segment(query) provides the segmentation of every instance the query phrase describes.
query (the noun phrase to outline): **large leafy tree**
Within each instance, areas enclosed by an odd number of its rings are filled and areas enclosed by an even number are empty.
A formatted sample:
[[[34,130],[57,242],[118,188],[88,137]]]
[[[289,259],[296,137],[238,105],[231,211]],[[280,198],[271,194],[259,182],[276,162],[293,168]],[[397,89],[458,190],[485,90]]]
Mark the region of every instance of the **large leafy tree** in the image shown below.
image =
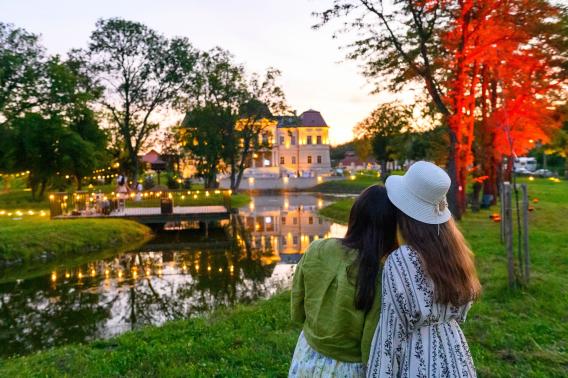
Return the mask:
[[[115,142],[125,154],[124,166],[130,175],[136,177],[138,173],[138,155],[147,143],[148,139],[158,127],[156,116],[158,112],[166,110],[177,101],[177,96],[180,91],[185,91],[192,84],[193,72],[197,57],[197,52],[185,38],[167,39],[141,23],[115,18],[97,21],[95,30],[91,35],[88,53],[92,70],[97,80],[105,89],[102,103],[109,115]]]
[[[277,79],[280,75],[280,71],[270,68],[266,72],[263,78],[255,74],[246,80],[246,91],[243,98],[244,102],[239,107],[238,120],[236,126],[236,137],[238,141],[230,158],[231,172],[230,177],[231,187],[234,191],[239,188],[246,165],[252,156],[263,149],[272,147],[272,141],[275,136],[270,133],[275,123],[273,114],[283,114],[288,111],[283,90],[277,83]]]
[[[17,158],[13,146],[15,131],[12,121],[28,110],[37,105],[38,101],[38,83],[43,74],[44,50],[38,41],[38,36],[20,28],[0,22],[0,171],[13,171],[17,165]]]
[[[396,103],[387,103],[379,106],[366,118],[357,125],[355,129],[356,134],[370,140],[373,152],[375,156],[381,164],[381,169],[384,177],[386,177],[387,171],[387,162],[392,160],[401,155],[404,144],[405,132],[409,132],[412,127],[412,108]]]
[[[507,143],[499,143],[498,134],[507,135],[511,129],[521,130],[530,118],[544,125],[551,92],[558,89],[563,76],[559,67],[565,66],[561,44],[558,39],[558,28],[550,26],[559,23],[558,10],[547,1],[512,0],[508,1],[448,0],[417,1],[413,0],[333,0],[333,6],[319,14],[322,26],[336,19],[344,20],[344,28],[339,29],[357,37],[351,41],[349,57],[364,61],[364,74],[377,84],[377,90],[399,90],[414,83],[421,83],[432,104],[441,116],[448,133],[449,144],[448,169],[453,184],[448,197],[452,213],[458,217],[465,209],[465,186],[467,172],[473,162],[472,148],[475,135],[476,117],[483,112],[483,122],[476,123],[485,127],[481,134],[490,136],[483,146],[509,146],[509,151],[523,148],[510,148],[510,137]],[[532,116],[511,117],[522,113],[520,109],[534,109]],[[495,168],[498,163],[494,160],[488,164]],[[492,128],[490,120],[495,111]],[[540,133],[534,126],[530,131]]]
[[[179,138],[185,149],[194,158],[198,175],[204,178],[207,187],[213,187],[217,186],[216,178],[218,173],[226,169],[220,163],[232,162],[239,142],[235,126],[238,117],[239,107],[246,97],[246,90],[244,68],[234,63],[232,55],[228,51],[218,48],[201,53],[198,61],[195,85],[185,93],[186,115],[178,131]]]
[[[270,146],[271,139],[270,128],[274,125],[272,112],[282,112],[286,107],[283,91],[276,82],[281,72],[271,68],[262,76],[256,74],[248,76],[243,66],[234,62],[234,58],[228,51],[218,48],[200,54],[195,84],[185,96],[187,106],[186,117],[181,126],[179,134],[187,151],[198,161],[198,173],[206,179],[208,186],[216,186],[215,175],[223,171],[229,174],[232,189],[238,189],[245,169],[254,153]],[[208,130],[200,130],[199,124],[208,125]],[[213,117],[208,123],[203,120],[207,116]]]

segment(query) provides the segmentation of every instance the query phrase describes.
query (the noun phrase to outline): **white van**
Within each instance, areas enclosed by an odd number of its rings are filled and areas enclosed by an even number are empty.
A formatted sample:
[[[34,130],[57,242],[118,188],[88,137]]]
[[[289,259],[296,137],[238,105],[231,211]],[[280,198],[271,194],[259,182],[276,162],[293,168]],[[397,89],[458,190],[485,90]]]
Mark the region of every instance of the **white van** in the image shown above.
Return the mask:
[[[515,159],[514,164],[514,171],[517,172],[522,172],[526,171],[533,172],[537,169],[537,163],[536,158],[532,157],[519,157]]]

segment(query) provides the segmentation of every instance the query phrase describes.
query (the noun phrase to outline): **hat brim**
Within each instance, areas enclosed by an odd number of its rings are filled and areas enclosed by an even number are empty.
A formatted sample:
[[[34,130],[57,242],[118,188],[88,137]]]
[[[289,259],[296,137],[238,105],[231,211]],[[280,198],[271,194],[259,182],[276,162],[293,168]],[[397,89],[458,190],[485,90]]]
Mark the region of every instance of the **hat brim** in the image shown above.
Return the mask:
[[[408,188],[404,180],[404,176],[392,175],[387,178],[385,185],[389,199],[397,208],[410,217],[421,222],[428,224],[440,224],[445,223],[451,219],[451,213],[447,207],[442,211],[438,212],[433,204],[423,200],[412,193]]]

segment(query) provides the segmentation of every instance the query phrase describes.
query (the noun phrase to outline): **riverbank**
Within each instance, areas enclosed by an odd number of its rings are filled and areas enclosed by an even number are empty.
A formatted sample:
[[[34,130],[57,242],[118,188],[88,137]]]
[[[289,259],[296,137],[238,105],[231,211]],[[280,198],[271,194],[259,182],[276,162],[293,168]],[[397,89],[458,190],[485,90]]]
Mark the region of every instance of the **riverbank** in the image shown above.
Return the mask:
[[[0,376],[12,377],[43,376],[74,376],[91,377],[114,376],[145,376],[238,377],[267,377],[284,376],[287,372],[292,350],[299,333],[299,326],[292,324],[289,318],[289,293],[285,292],[248,306],[238,306],[232,309],[215,311],[211,316],[185,320],[168,322],[162,327],[150,327],[109,340],[97,341],[87,345],[73,345],[56,348],[25,357],[0,361]]]
[[[124,246],[141,243],[151,238],[151,231],[148,227],[132,221],[112,219],[80,219],[69,221],[55,221],[43,216],[26,214],[19,216],[13,213],[12,216],[0,216],[0,266],[19,265],[23,263],[43,263],[56,260],[65,260],[82,255],[97,253],[109,249],[119,249]]]
[[[359,194],[361,191],[369,186],[382,183],[381,179],[375,174],[357,174],[352,176],[351,176],[344,180],[332,181],[321,183],[309,189],[308,191],[313,192],[341,194]]]
[[[568,210],[568,182],[555,183],[544,180],[529,181],[531,198],[539,198],[531,215],[532,281],[527,288],[511,291],[507,288],[506,261],[499,239],[499,225],[489,220],[490,212],[468,213],[460,225],[474,250],[480,278],[484,287],[483,298],[473,306],[464,328],[479,375],[493,377],[526,376],[565,376],[568,368],[568,329],[566,325],[568,282],[566,274],[568,267],[568,219],[564,216]],[[28,356],[0,361],[0,376],[61,375],[78,376],[285,376],[300,328],[289,321],[289,293],[285,292],[270,299],[232,309],[216,311],[211,316],[168,323],[162,327],[150,327],[109,340],[83,345],[72,345],[51,349]],[[343,200],[320,211],[344,224],[350,208],[350,200]]]

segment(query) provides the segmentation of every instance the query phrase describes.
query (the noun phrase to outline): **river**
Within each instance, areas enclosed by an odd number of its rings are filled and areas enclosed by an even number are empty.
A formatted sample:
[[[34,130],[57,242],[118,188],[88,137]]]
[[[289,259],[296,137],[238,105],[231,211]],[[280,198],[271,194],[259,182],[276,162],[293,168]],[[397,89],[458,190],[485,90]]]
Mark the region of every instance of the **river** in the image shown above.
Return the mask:
[[[147,325],[160,325],[166,321],[204,314],[218,307],[250,302],[262,298],[268,297],[290,285],[295,265],[308,245],[315,239],[344,236],[345,227],[317,216],[317,209],[329,203],[323,196],[309,194],[257,195],[230,220],[206,227],[198,222],[170,225],[144,246],[131,251],[89,261],[78,266],[59,266],[49,273],[25,279],[13,279],[0,285],[0,357],[20,355],[54,346],[111,337]]]

